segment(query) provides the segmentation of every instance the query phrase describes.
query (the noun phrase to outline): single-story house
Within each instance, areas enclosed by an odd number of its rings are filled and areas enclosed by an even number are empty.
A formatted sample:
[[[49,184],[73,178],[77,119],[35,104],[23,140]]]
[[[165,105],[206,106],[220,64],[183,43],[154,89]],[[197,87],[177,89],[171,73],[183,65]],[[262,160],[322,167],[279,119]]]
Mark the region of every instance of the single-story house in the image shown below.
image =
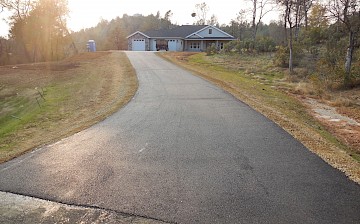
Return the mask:
[[[159,50],[180,51],[205,51],[207,47],[211,46],[213,43],[218,49],[222,49],[225,43],[235,39],[234,37],[218,28],[210,25],[185,25],[181,26],[178,26],[171,29],[149,30],[151,31],[142,32],[138,31],[132,34],[127,37],[128,41],[128,50],[133,51],[155,51]]]

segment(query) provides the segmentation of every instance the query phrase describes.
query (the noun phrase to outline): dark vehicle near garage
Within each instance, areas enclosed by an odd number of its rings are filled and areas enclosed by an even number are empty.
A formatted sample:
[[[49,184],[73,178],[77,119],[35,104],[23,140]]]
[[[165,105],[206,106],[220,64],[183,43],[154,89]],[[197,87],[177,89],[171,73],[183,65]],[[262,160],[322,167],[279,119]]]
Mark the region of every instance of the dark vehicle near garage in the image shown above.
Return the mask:
[[[169,50],[168,45],[168,40],[156,40],[156,50],[158,51],[163,50],[167,51]]]

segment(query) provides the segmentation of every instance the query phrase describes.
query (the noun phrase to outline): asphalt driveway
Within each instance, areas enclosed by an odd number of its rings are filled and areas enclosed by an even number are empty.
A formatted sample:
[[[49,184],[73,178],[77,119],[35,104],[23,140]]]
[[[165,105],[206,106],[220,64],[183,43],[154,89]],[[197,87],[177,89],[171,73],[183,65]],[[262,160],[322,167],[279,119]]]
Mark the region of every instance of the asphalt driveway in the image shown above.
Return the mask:
[[[126,52],[137,72],[140,86],[135,98],[125,107],[104,121],[88,129],[54,144],[44,147],[4,164],[0,165],[0,191],[16,193],[68,204],[90,206],[177,223],[356,223],[360,222],[360,186],[350,181],[339,171],[328,165],[274,123],[222,90],[182,69],[158,57],[153,52]]]

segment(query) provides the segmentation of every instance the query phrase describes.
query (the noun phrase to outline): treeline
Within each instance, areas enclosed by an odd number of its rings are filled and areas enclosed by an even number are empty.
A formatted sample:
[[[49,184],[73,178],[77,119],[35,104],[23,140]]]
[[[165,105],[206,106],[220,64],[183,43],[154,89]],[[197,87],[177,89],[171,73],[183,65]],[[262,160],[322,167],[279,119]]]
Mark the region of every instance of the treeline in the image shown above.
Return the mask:
[[[145,31],[152,29],[170,28],[176,26],[169,21],[172,15],[170,10],[163,15],[159,12],[155,15],[152,14],[147,16],[139,15],[129,16],[125,14],[110,21],[102,20],[94,27],[81,30],[77,32],[70,32],[66,25],[66,18],[68,13],[67,0],[0,0],[0,7],[6,8],[14,14],[8,20],[10,27],[9,38],[0,37],[0,65],[60,60],[77,53],[87,51],[86,43],[90,40],[96,40],[97,50],[103,51],[110,50],[127,50],[127,41],[126,37],[130,34],[138,30]]]
[[[169,14],[171,15],[171,11],[169,11],[162,17],[159,12],[155,15],[151,14],[147,16],[139,15],[129,16],[125,14],[121,17],[118,17],[110,21],[104,20],[101,21],[94,27],[81,30],[72,34],[72,37],[79,51],[86,51],[86,45],[87,41],[92,39],[96,41],[98,50],[104,51],[109,50],[127,50],[127,36],[137,31],[142,31],[144,32],[149,30],[174,27],[179,25],[172,23]],[[275,45],[280,45],[284,44],[284,30],[282,22],[272,22],[269,24],[264,24],[261,22],[258,27],[257,38],[260,42],[263,40],[270,40],[274,45],[273,49],[275,50]],[[236,39],[248,41],[252,39],[252,28],[250,23],[245,20],[240,22],[233,21],[228,25],[213,24],[216,26],[235,37]]]
[[[301,76],[307,76],[312,75],[319,83],[329,86],[345,86],[349,87],[360,85],[360,0],[325,0],[321,1],[307,0],[284,0],[270,1],[248,0],[252,3],[253,8],[249,10],[252,14],[252,20],[246,20],[244,15],[246,11],[241,11],[236,19],[232,20],[230,24],[225,26],[220,27],[224,30],[239,39],[230,43],[225,46],[222,53],[254,54],[264,52],[274,52],[274,63],[279,66],[289,68],[289,75],[299,75],[299,67],[302,68]],[[280,13],[282,18],[267,25],[262,23],[263,18],[268,12],[275,9]],[[217,53],[216,49],[208,49],[208,54]]]
[[[350,86],[358,83],[360,78],[360,57],[359,52],[360,40],[360,0],[324,0],[320,3],[313,0],[281,0],[271,1],[250,0],[249,9],[240,11],[237,17],[231,20],[229,24],[220,25],[215,14],[208,19],[207,14],[209,7],[205,2],[195,5],[196,13],[191,14],[197,20],[193,24],[213,24],[238,39],[225,46],[223,53],[254,54],[264,52],[273,52],[276,64],[283,67],[289,67],[289,74],[295,74],[297,66],[307,66],[309,73],[316,72],[319,76],[342,81],[344,85]],[[97,50],[127,50],[127,36],[138,30],[145,31],[153,29],[170,28],[178,25],[171,22],[172,11],[168,11],[163,15],[159,12],[145,16],[140,14],[131,16],[125,14],[110,21],[102,20],[95,27],[81,30],[77,32],[69,32],[66,26],[66,18],[68,11],[66,0],[0,0],[0,6],[13,12],[13,16],[8,20],[11,27],[9,38],[0,38],[0,64],[6,64],[58,60],[73,54],[87,50],[86,45],[88,40],[96,40]],[[267,13],[272,10],[278,11],[280,16],[278,21],[273,21],[269,24],[264,24],[262,20]],[[249,12],[251,16],[249,21]]]
[[[87,51],[86,44],[88,40],[96,40],[97,50],[103,51],[110,50],[128,50],[127,41],[126,37],[131,34],[137,31],[146,31],[154,29],[169,28],[177,26],[171,23],[170,18],[172,14],[169,9],[162,17],[158,11],[156,15],[151,14],[146,16],[140,15],[129,16],[125,14],[121,17],[118,17],[110,21],[104,20],[100,21],[95,27],[91,28],[83,29],[78,32],[76,32],[71,35],[79,51]]]
[[[8,20],[10,26],[9,39],[0,38],[0,59],[1,65],[8,64],[59,60],[69,55],[76,53],[77,50],[72,42],[70,33],[67,28],[66,23],[66,17],[68,13],[67,0],[18,0],[14,1],[8,0],[0,0],[0,6],[14,13]]]
[[[230,43],[225,46],[223,53],[248,53],[252,54],[262,52],[275,52],[274,59],[274,63],[279,66],[289,68],[289,75],[297,75],[298,71],[296,67],[305,68],[305,74],[299,74],[306,77],[310,75],[320,83],[327,86],[341,86],[352,87],[360,84],[360,2],[357,0],[333,0],[323,1],[323,4],[317,3],[311,0],[281,0],[275,3],[283,18],[277,22],[273,22],[268,25],[261,24],[261,17],[249,22],[245,20],[232,21],[230,26],[223,27],[224,30],[235,36],[239,37],[239,40]],[[210,53],[217,52],[209,50]],[[255,0],[250,1],[260,3]]]

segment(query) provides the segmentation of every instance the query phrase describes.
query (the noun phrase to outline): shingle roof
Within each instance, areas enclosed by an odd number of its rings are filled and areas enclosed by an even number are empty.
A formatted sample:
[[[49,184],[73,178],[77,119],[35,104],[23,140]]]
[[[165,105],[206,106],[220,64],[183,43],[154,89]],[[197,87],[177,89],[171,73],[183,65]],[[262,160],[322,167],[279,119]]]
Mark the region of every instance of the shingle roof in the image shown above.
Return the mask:
[[[171,29],[149,30],[151,31],[143,32],[143,33],[150,37],[154,38],[155,37],[179,37],[184,38],[191,34],[204,28],[208,26],[206,25],[184,25],[176,27],[175,27]]]

